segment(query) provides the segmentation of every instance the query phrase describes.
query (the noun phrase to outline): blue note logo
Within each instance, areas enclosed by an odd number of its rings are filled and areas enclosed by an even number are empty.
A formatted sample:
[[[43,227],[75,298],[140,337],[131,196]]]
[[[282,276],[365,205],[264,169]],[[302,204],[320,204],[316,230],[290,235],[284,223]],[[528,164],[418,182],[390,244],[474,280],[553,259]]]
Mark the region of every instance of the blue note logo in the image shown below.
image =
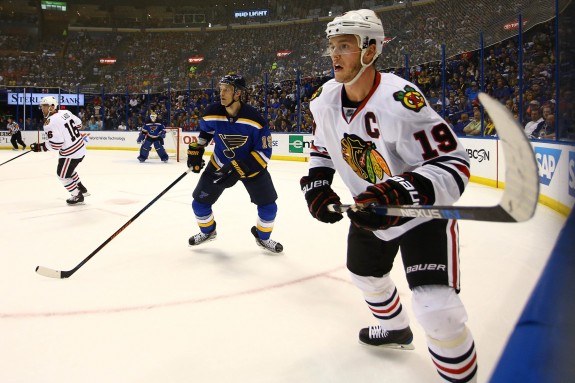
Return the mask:
[[[575,197],[575,152],[569,152],[568,173],[568,186],[569,194],[574,197]]]
[[[535,147],[535,154],[536,160],[538,164],[539,170],[539,183],[549,186],[553,177],[555,171],[561,155],[561,150],[557,149],[539,147]]]

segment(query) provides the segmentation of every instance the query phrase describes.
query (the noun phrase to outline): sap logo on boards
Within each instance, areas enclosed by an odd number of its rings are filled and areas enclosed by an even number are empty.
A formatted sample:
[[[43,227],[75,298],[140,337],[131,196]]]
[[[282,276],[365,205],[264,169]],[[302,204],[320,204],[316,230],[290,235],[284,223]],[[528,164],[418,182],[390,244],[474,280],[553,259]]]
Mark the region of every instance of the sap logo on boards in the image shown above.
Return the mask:
[[[534,148],[535,153],[535,157],[538,164],[539,170],[539,182],[547,186],[550,184],[560,159],[561,154],[561,150],[549,148],[539,147]]]
[[[575,197],[575,152],[569,152],[568,173],[568,183],[569,195]]]

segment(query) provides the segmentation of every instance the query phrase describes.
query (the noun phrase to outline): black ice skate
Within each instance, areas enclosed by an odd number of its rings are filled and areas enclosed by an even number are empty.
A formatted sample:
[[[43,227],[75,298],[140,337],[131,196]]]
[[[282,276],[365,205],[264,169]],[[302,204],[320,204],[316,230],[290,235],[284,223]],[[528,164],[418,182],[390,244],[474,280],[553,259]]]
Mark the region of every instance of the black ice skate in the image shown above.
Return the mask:
[[[283,247],[280,243],[275,241],[271,239],[265,240],[261,240],[258,235],[257,230],[255,226],[251,227],[251,232],[254,236],[257,244],[261,247],[274,253],[280,253],[283,251]]]
[[[80,192],[83,196],[90,196],[90,194],[87,189],[82,183],[78,183],[78,185],[77,186]]]
[[[413,350],[414,346],[412,345],[413,335],[410,327],[400,330],[390,330],[388,331],[384,330],[379,326],[370,326],[359,331],[359,343],[371,346],[407,350]]]
[[[76,205],[83,204],[84,202],[84,197],[81,192],[77,195],[73,195],[68,199],[66,201],[68,205]]]
[[[201,232],[189,238],[189,245],[192,246],[200,245],[200,244],[211,241],[216,239],[217,235],[215,228],[214,229],[214,230],[209,233],[205,234],[206,233]]]

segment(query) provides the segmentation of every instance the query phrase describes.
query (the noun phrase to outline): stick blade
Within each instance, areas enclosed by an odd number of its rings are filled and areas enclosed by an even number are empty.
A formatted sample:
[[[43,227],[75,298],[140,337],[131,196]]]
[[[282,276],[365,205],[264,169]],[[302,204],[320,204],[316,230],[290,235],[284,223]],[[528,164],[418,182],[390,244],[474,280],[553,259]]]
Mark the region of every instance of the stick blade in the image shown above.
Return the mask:
[[[505,160],[505,187],[500,206],[517,222],[522,222],[528,220],[534,215],[539,197],[539,176],[537,164],[531,144],[521,127],[503,104],[484,93],[480,93],[479,98],[493,122],[503,147],[503,153]]]
[[[37,266],[35,270],[37,273],[43,276],[51,278],[61,279],[62,277],[62,272],[41,266]]]

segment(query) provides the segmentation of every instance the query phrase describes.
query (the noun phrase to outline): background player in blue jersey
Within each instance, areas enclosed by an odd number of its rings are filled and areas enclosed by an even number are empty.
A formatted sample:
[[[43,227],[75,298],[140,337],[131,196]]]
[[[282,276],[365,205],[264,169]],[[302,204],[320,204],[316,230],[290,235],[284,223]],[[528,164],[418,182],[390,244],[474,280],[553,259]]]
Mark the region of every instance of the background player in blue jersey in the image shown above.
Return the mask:
[[[168,155],[163,145],[166,134],[165,127],[162,123],[156,122],[157,114],[153,112],[150,115],[150,122],[144,125],[137,139],[137,143],[142,143],[140,150],[140,154],[137,158],[140,162],[144,162],[148,158],[152,145],[153,145],[158,155],[163,162],[168,162]]]
[[[252,107],[242,102],[242,96],[246,89],[245,78],[236,74],[223,76],[219,85],[221,101],[208,107],[200,121],[200,133],[197,141],[189,145],[187,164],[195,173],[199,173],[205,164],[202,158],[205,148],[213,139],[215,144],[214,152],[193,193],[192,207],[201,232],[189,238],[189,245],[194,246],[216,238],[216,223],[212,207],[226,188],[233,187],[239,180],[243,183],[251,198],[251,202],[257,205],[257,220],[251,231],[258,245],[274,253],[283,252],[283,246],[270,238],[277,211],[277,194],[267,167],[272,153],[272,138],[265,119]]]

